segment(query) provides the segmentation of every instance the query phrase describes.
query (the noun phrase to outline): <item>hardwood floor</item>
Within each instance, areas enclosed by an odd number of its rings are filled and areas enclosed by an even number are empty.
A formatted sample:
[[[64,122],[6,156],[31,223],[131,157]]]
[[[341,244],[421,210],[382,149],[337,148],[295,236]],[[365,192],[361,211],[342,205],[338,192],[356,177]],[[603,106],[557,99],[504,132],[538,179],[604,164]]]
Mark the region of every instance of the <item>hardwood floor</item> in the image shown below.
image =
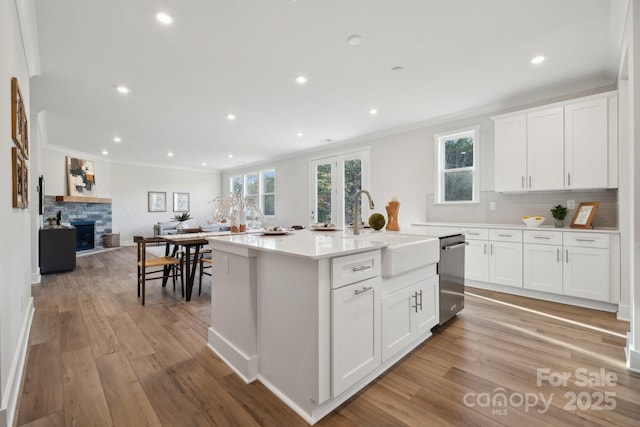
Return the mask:
[[[259,382],[246,385],[206,347],[210,310],[210,277],[205,275],[202,295],[187,303],[169,286],[163,290],[157,280],[148,285],[146,307],[141,306],[136,296],[135,248],[122,248],[79,258],[75,272],[43,276],[43,283],[32,286],[36,308],[16,422],[17,426],[303,426],[307,424]],[[498,425],[611,426],[636,426],[640,417],[640,376],[626,371],[623,350],[628,323],[617,321],[612,314],[471,289],[464,310],[456,319],[435,330],[434,336],[386,373],[317,424],[323,426],[493,426]],[[571,375],[564,385],[553,384],[564,373]],[[590,375],[591,383],[583,386],[580,375]],[[545,374],[538,385],[538,369],[546,369]],[[610,383],[602,386],[598,381],[607,379]],[[587,327],[563,318],[593,326]]]

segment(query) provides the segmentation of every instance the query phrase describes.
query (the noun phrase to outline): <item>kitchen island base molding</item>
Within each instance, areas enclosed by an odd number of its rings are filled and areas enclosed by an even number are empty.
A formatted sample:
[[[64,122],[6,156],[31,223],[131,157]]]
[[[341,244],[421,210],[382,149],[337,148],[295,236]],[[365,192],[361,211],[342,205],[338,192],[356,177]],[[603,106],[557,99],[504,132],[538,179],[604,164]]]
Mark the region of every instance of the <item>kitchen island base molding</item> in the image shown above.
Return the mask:
[[[244,382],[248,384],[254,381],[258,378],[258,359],[257,355],[251,356],[247,356],[210,327],[208,330],[208,347],[226,364],[233,369],[235,373],[239,375]]]

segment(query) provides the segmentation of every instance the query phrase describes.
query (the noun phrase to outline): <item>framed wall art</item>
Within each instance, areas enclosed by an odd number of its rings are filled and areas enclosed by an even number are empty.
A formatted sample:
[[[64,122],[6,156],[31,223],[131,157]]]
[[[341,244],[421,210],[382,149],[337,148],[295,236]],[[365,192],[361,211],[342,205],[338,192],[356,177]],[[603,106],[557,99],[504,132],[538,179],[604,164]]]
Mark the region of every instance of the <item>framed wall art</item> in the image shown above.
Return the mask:
[[[179,193],[173,192],[173,212],[185,212],[189,211],[189,193]]]
[[[29,187],[29,166],[26,160],[23,157],[22,162],[22,174],[21,178],[22,182],[22,200],[23,208],[28,208],[30,200]]]
[[[68,192],[70,196],[79,196],[96,197],[97,195],[95,179],[95,173],[94,162],[89,160],[85,160],[67,156],[66,159],[68,183]]]
[[[15,208],[24,208],[23,193],[23,173],[22,169],[23,165],[23,160],[19,150],[15,147],[12,147],[12,206]]]
[[[167,210],[166,192],[162,192],[148,191],[148,212],[166,212]]]
[[[570,225],[571,228],[591,228],[591,223],[599,205],[599,201],[595,201],[591,202],[581,202],[577,209]]]
[[[19,87],[17,78],[11,78],[11,123],[12,137],[16,145],[23,155],[27,154],[28,148],[25,153],[25,139],[26,113],[23,99]]]

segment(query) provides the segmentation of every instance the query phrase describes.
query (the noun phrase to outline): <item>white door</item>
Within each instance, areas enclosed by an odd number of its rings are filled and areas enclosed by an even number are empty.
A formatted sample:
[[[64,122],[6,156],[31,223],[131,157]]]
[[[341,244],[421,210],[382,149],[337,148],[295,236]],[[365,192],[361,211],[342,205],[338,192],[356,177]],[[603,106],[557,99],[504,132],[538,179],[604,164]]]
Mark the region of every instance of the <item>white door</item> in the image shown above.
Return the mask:
[[[562,252],[562,246],[554,245],[525,244],[523,252],[524,257],[523,264],[523,287],[529,289],[559,294],[562,294],[562,284],[563,276],[562,261],[563,257]]]
[[[485,282],[489,281],[489,259],[488,255],[489,245],[488,241],[484,240],[467,240],[468,244],[465,249],[465,280],[467,279]]]
[[[370,373],[381,364],[380,351],[379,331],[376,327],[376,321],[377,311],[375,305],[375,289],[367,285],[368,281],[364,281],[332,290],[332,392],[334,397],[339,395]]]
[[[566,188],[577,189],[606,188],[608,184],[608,119],[607,98],[603,98],[572,104],[565,106],[565,154]]]
[[[310,160],[311,178],[310,223],[322,222],[333,223],[341,228],[352,223],[355,195],[359,189],[369,189],[369,150],[362,150],[329,157]],[[363,203],[361,207],[361,218],[368,218],[369,214],[368,203]]]
[[[414,304],[414,290],[413,286],[409,286],[396,291],[381,298],[381,314],[382,318],[381,325],[382,361],[385,361],[412,342],[412,313],[415,309]]]
[[[416,284],[414,289],[417,308],[413,314],[414,320],[412,331],[417,339],[417,337],[430,332],[431,328],[438,324],[439,318],[439,296],[438,292],[439,280],[439,276],[437,275],[421,281]]]
[[[609,250],[600,248],[565,247],[565,254],[563,293],[567,295],[602,301],[609,301]]]
[[[558,190],[564,188],[564,115],[562,107],[556,107],[527,114],[527,169],[528,173],[527,184],[529,190]]]
[[[527,175],[526,165],[527,153],[526,149],[527,145],[527,127],[526,114],[519,115],[495,119],[495,192],[502,192],[525,191],[526,187],[525,179]]]
[[[506,242],[490,242],[489,282],[514,287],[522,287],[522,243]]]

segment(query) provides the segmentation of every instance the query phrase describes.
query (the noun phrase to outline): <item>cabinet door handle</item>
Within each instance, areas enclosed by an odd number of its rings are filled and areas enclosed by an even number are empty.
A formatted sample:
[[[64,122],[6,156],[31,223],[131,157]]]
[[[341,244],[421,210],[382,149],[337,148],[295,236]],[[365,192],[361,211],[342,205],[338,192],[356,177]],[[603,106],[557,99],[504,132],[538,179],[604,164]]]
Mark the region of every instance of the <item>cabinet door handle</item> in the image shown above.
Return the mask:
[[[474,232],[466,232],[463,234],[476,236],[480,235],[480,233]]]
[[[353,267],[352,270],[354,272],[362,271],[367,269],[371,269],[373,267],[370,265],[361,265],[363,266]]]
[[[560,260],[560,249],[557,249],[557,261],[559,264]]]
[[[551,238],[552,237],[544,236],[533,236],[534,239],[539,239],[550,240]]]
[[[490,255],[493,255],[494,253],[494,245],[492,244],[490,244]]]
[[[577,238],[574,240],[582,242],[589,242],[594,243],[597,241],[594,239],[585,239]]]
[[[513,235],[509,234],[498,234],[495,236],[502,237],[513,237]]]
[[[419,303],[416,304],[419,305],[420,310],[421,312],[423,308],[422,305],[422,290],[420,290],[420,291],[416,293],[419,295]]]
[[[571,178],[570,173],[567,173],[567,186],[570,186],[571,184]]]
[[[523,175],[521,178],[521,188],[524,189],[525,187],[525,178]]]
[[[484,255],[487,255],[487,243],[484,243]]]
[[[416,314],[418,311],[418,305],[417,296],[417,292],[414,292],[413,296],[412,294],[412,298],[414,299],[414,305],[410,306],[415,310]]]
[[[532,183],[532,179],[530,175],[529,177],[529,188],[531,188]]]
[[[565,249],[565,262],[567,263],[569,262],[568,249]]]
[[[371,286],[367,287],[365,286],[360,289],[356,289],[354,292],[355,295],[361,294],[366,292],[374,288]]]

